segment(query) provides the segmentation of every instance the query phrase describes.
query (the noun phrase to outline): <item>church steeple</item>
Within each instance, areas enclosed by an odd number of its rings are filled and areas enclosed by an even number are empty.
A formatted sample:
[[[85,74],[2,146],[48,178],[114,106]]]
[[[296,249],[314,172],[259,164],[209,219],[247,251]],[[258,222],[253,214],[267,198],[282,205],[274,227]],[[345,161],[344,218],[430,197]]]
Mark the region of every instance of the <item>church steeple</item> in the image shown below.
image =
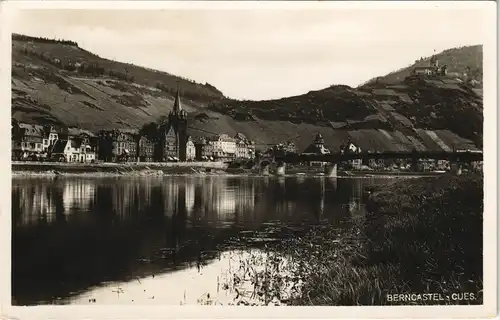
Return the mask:
[[[174,103],[173,110],[174,114],[180,114],[180,113],[182,109],[180,101],[180,94],[179,83],[177,86],[177,92]]]

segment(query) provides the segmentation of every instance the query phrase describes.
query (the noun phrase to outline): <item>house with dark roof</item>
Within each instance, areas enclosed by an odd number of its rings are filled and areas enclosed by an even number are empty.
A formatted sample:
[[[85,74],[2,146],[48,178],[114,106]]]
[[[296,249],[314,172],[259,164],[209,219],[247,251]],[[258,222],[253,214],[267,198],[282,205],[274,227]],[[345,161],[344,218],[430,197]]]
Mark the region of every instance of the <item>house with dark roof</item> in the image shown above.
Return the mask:
[[[63,136],[61,128],[51,125],[47,125],[43,127],[43,146],[44,152],[50,153],[51,150],[55,143],[59,138]]]
[[[69,139],[60,139],[56,141],[51,151],[51,159],[58,161],[73,162],[88,163],[96,161],[96,154],[90,145],[80,138],[71,138]]]
[[[324,145],[324,141],[323,137],[319,132],[315,137],[314,141],[301,153],[306,155],[311,154],[317,155],[320,154],[330,154],[330,152]]]
[[[212,150],[210,150],[211,145],[207,144],[207,141],[205,137],[193,137],[193,142],[195,146],[195,159],[198,161],[204,161],[209,160]]]
[[[24,123],[13,122],[12,125],[12,156],[14,159],[21,160],[29,159],[31,157],[35,157],[39,158],[44,156],[43,139],[44,135],[43,131],[43,127],[39,125],[28,124]]]
[[[97,150],[99,159],[107,162],[126,161],[137,161],[137,149],[139,145],[139,136],[134,131],[121,129],[115,129],[113,130],[101,130],[98,134],[98,145]]]
[[[313,141],[302,153],[304,155],[323,155],[330,154],[330,150],[326,149],[324,145],[324,141],[323,136],[319,133],[318,133]],[[320,161],[311,161],[310,160],[309,165],[314,166],[323,166],[327,163]]]
[[[152,141],[145,136],[141,136],[138,140],[138,147],[136,151],[138,154],[139,161],[144,162],[153,162],[154,160],[154,155],[155,145],[154,141]]]
[[[71,154],[69,151],[69,144],[67,139],[58,139],[54,144],[51,151],[51,159],[55,161],[64,162],[70,162],[71,160]]]

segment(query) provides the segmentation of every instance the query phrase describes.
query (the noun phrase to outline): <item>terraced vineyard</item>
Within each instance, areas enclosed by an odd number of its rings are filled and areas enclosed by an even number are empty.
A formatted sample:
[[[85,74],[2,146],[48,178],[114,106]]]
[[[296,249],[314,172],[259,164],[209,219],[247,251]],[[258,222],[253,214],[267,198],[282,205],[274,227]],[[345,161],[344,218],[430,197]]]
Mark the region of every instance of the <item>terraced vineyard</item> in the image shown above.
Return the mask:
[[[43,41],[15,36],[13,40],[12,87],[12,117],[25,123],[55,123],[94,131],[113,128],[139,129],[143,124],[160,120],[167,115],[173,104],[173,95],[179,82],[182,93],[182,104],[189,114],[190,135],[203,136],[224,133],[234,136],[239,132],[254,140],[262,149],[271,144],[292,140],[303,151],[318,132],[324,136],[328,148],[337,149],[349,139],[365,150],[379,150],[426,149],[462,147],[470,148],[482,146],[482,87],[467,85],[454,76],[422,79],[406,78],[391,84],[376,82],[355,88],[339,85],[293,97],[264,101],[238,101],[227,98],[211,84],[201,84],[166,73],[101,58],[73,44]],[[458,57],[464,48],[455,50]]]

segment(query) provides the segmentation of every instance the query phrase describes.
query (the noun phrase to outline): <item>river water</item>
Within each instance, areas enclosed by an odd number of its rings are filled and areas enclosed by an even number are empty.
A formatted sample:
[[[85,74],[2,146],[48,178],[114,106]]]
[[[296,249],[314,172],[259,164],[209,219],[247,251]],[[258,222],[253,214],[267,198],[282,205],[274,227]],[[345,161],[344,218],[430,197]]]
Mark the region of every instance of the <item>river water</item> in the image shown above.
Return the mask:
[[[241,262],[261,256],[265,243],[286,237],[295,237],[313,224],[343,224],[364,215],[363,187],[388,182],[387,178],[266,177],[189,176],[185,177],[115,178],[12,178],[12,288],[13,304],[22,305],[46,304],[198,304],[213,301],[217,303],[229,303],[242,293],[224,289],[232,269],[241,267]]]

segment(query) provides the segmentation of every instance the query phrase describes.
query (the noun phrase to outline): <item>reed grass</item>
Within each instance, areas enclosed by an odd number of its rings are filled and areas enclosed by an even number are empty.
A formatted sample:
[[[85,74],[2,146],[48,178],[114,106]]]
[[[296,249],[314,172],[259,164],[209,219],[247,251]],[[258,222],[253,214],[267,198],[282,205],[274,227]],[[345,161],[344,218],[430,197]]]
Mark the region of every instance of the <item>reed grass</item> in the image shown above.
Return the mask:
[[[482,251],[483,179],[478,173],[460,176],[445,175],[434,179],[409,179],[376,188],[367,204],[368,214],[361,220],[354,223],[347,229],[336,226],[318,225],[311,228],[305,235],[266,246],[263,251],[247,258],[241,263],[242,267],[234,271],[224,287],[230,290],[238,290],[245,281],[251,285],[247,295],[239,295],[235,304],[314,305],[377,305],[400,304],[408,305],[445,304],[482,304],[483,255]],[[420,299],[392,302],[387,295],[421,294]],[[439,294],[439,299],[429,298],[429,294]],[[470,297],[464,298],[466,292]]]

